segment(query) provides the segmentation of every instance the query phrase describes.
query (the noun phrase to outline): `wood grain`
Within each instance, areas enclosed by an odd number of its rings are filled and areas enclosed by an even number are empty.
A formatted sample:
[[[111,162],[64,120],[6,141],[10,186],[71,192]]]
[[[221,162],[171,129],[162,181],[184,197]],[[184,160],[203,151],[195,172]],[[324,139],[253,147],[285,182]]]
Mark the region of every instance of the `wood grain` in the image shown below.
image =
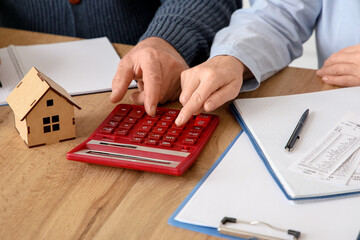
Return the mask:
[[[240,131],[241,129],[229,109],[227,104],[212,113],[220,115],[220,124],[198,160],[183,176],[179,177],[80,163],[66,160],[66,153],[87,138],[103,120],[115,106],[109,102],[110,93],[102,93],[75,97],[75,101],[81,106],[82,110],[75,110],[77,139],[56,144],[29,149],[18,134],[14,126],[14,115],[8,106],[0,106],[0,239],[199,239],[217,239],[217,238],[168,225],[167,221],[170,216]],[[311,70],[287,68],[262,84],[260,88],[252,92],[239,94],[239,97],[262,97],[325,90],[333,87],[322,83]],[[10,44],[21,45],[70,41],[77,40],[73,38],[4,28],[0,28],[0,47],[5,47]],[[128,45],[114,44],[115,48],[122,57],[132,48]],[[178,101],[162,105],[166,107],[180,109],[181,105]],[[122,103],[130,103],[128,95],[135,90],[129,90]]]

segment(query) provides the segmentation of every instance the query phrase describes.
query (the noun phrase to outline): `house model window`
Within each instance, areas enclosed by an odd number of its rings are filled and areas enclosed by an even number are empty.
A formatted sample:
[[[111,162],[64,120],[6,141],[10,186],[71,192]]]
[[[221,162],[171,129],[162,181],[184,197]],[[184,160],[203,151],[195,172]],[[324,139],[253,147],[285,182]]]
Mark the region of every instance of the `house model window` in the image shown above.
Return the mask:
[[[15,115],[15,125],[20,135],[29,147],[31,147],[63,141],[75,138],[75,128],[74,107],[81,109],[66,91],[62,87],[35,68],[32,68],[12,92],[8,95],[7,100]]]
[[[52,131],[56,131],[60,130],[59,117],[59,115],[54,115],[56,116],[48,117],[43,118],[43,125],[44,133],[47,133]]]
[[[48,101],[47,99],[47,106],[50,107],[48,106],[53,106],[53,99],[49,99]]]

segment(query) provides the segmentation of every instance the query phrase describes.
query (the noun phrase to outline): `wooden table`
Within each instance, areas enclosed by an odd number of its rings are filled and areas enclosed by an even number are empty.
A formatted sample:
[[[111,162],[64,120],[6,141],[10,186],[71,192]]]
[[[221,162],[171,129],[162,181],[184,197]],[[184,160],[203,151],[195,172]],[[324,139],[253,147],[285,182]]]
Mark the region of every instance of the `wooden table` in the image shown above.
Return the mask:
[[[77,138],[73,140],[29,149],[18,134],[14,126],[14,116],[9,106],[0,106],[0,239],[157,239],[218,239],[211,236],[167,225],[167,221],[170,216],[204,175],[239,132],[241,128],[226,105],[213,112],[220,116],[221,121],[213,136],[195,164],[180,177],[80,163],[66,160],[66,153],[75,146],[86,140],[89,136],[115,106],[109,102],[110,92],[74,97],[83,110],[74,112],[77,119],[76,132]],[[265,82],[256,91],[240,94],[239,97],[253,97],[281,95],[323,90],[333,88],[317,78],[314,70],[287,68]],[[21,45],[70,41],[75,40],[75,38],[0,28],[0,47],[6,47],[10,44]],[[132,47],[128,45],[114,44],[120,56],[124,56]],[[180,109],[181,105],[178,101],[163,105],[167,107]],[[130,103],[126,95],[124,103]],[[129,89],[128,94],[134,91]]]

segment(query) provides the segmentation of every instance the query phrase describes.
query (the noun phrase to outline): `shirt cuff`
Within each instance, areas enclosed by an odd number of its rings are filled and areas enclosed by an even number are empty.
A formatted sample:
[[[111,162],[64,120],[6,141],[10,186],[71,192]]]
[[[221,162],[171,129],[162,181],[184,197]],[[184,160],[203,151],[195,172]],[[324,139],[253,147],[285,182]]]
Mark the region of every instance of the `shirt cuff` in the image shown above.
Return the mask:
[[[220,55],[227,55],[232,56],[236,58],[244,64],[251,71],[255,78],[244,81],[241,91],[250,91],[258,88],[261,82],[267,79],[273,75],[281,69],[276,69],[271,66],[265,61],[259,63],[259,59],[263,58],[265,57],[255,50],[251,53],[246,50],[246,47],[240,47],[239,44],[234,47],[229,46],[225,45],[220,45],[212,46],[210,54],[210,58]]]

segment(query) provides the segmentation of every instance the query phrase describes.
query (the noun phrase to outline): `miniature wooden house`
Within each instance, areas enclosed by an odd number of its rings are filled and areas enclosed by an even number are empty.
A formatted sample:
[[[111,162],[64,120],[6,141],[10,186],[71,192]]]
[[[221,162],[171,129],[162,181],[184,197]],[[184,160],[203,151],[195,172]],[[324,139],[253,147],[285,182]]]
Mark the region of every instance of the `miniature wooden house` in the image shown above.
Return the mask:
[[[15,124],[16,128],[28,146],[31,147],[63,141],[75,138],[75,128],[74,107],[81,109],[74,101],[70,95],[59,85],[33,67],[25,76],[7,98],[7,101],[14,113],[15,117]]]

